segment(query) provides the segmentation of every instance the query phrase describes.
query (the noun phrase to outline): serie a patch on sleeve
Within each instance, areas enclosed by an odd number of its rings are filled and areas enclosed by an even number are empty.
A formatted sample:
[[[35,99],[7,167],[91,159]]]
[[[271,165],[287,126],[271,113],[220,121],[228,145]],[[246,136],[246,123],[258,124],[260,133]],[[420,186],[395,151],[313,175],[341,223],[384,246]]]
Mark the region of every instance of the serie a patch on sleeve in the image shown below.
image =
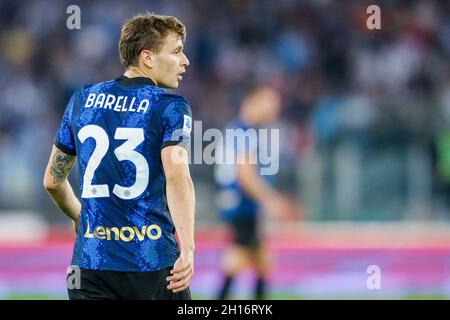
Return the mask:
[[[192,118],[190,116],[186,115],[184,115],[183,129],[183,133],[187,135],[190,135],[192,128]]]

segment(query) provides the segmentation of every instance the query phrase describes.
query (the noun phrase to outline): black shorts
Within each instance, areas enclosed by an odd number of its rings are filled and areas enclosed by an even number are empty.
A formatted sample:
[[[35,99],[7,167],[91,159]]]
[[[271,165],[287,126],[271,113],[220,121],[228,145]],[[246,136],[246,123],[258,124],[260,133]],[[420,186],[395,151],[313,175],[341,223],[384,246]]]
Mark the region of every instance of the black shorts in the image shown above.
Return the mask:
[[[245,217],[235,218],[229,221],[229,224],[232,230],[234,238],[234,243],[241,246],[251,249],[255,249],[259,247],[260,243],[260,240],[258,232],[258,220],[256,216],[252,217]]]
[[[71,285],[70,287],[75,289],[70,289],[68,284],[68,295],[70,300],[95,300],[99,299],[112,300],[122,299],[131,300],[190,300],[191,296],[189,288],[179,293],[174,293],[166,288],[169,283],[165,279],[170,273],[171,267],[160,270],[149,272],[124,272],[100,270],[79,269],[80,281],[78,286]],[[66,276],[69,277],[70,273]]]

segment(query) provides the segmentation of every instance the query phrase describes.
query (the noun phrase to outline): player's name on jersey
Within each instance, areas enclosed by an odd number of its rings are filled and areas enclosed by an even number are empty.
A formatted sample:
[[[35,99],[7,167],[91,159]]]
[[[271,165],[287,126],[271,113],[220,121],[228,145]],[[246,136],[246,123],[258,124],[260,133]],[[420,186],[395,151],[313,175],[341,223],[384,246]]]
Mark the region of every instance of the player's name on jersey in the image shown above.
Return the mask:
[[[112,110],[118,112],[129,112],[146,113],[150,104],[149,99],[143,99],[138,103],[136,103],[136,97],[124,96],[116,96],[111,94],[107,94],[101,93],[100,94],[90,93],[88,97],[84,106],[86,108],[95,108]]]

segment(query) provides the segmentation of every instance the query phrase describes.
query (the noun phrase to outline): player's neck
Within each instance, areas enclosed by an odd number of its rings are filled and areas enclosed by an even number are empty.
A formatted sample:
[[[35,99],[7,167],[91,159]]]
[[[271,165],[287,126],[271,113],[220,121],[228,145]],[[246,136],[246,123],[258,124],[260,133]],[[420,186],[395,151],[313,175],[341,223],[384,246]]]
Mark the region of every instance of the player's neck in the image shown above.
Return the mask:
[[[134,67],[130,67],[125,71],[124,76],[125,76],[129,78],[142,77],[149,78],[156,84],[157,84],[156,80],[154,78],[151,74],[141,70],[140,68]]]

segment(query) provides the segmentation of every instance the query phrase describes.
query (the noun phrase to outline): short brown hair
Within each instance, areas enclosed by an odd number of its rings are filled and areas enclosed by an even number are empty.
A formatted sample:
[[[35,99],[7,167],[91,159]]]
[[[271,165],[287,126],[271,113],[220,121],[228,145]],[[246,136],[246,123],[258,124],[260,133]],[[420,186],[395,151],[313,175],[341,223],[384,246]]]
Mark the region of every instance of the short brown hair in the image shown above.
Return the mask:
[[[186,31],[185,27],[176,17],[170,16],[159,15],[149,12],[143,14],[139,14],[128,20],[124,24],[122,28],[119,44],[119,50],[121,63],[127,68],[132,65],[136,65],[138,61],[138,57],[142,50],[151,50],[157,53],[160,51],[164,40],[168,34],[172,32],[179,35],[184,42],[186,35]]]

